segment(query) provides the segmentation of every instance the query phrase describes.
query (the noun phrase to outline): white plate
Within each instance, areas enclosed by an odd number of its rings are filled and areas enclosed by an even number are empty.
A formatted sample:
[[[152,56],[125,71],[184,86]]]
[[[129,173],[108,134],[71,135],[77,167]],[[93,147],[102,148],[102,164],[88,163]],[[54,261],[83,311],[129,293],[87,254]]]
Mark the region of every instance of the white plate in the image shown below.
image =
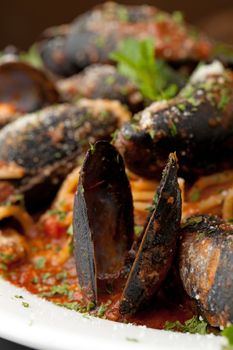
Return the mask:
[[[175,333],[150,329],[143,326],[136,326],[99,319],[93,317],[85,318],[82,314],[62,308],[39,298],[29,293],[23,289],[18,288],[5,281],[0,279],[0,337],[37,349],[52,350],[92,350],[96,349],[107,350],[131,349],[146,350],[166,350],[170,349],[177,350],[220,350],[225,342],[224,338],[211,335],[206,336]],[[29,303],[29,307],[25,308],[21,302]],[[23,299],[15,297],[21,295]]]

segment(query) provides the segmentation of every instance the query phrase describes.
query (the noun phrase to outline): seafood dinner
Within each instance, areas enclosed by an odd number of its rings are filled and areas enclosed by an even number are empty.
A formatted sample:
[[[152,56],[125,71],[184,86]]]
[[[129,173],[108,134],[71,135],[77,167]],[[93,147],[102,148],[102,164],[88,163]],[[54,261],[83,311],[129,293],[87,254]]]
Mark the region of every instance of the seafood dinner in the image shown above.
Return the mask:
[[[128,322],[153,328],[194,333],[218,333],[233,322],[233,76],[232,67],[233,57],[217,50],[218,44],[186,23],[180,11],[169,14],[151,6],[127,6],[108,2],[98,6],[79,16],[70,24],[47,29],[28,52],[23,54],[16,48],[5,48],[0,55],[0,275],[6,280],[62,307],[79,312],[119,322]]]

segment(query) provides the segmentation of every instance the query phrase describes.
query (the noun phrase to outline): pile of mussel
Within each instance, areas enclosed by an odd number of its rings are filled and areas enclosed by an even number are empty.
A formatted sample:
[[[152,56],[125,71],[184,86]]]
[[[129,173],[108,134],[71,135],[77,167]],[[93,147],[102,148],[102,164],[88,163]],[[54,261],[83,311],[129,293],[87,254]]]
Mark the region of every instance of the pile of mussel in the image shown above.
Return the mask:
[[[50,203],[65,176],[80,163],[82,167],[73,211],[74,249],[78,278],[85,301],[97,306],[101,285],[113,280],[123,287],[118,310],[119,317],[135,313],[149,300],[157,294],[173,267],[179,269],[181,282],[188,296],[195,301],[200,314],[213,326],[224,326],[233,320],[233,225],[216,216],[200,215],[192,216],[181,224],[182,206],[181,194],[177,180],[177,174],[182,175],[188,182],[200,175],[213,173],[217,169],[231,169],[233,164],[233,74],[226,59],[216,60],[211,40],[201,34],[193,36],[191,28],[171,15],[149,6],[126,6],[113,3],[105,3],[80,16],[72,24],[48,29],[37,44],[44,67],[37,68],[22,60],[17,52],[2,54],[0,66],[0,205],[16,199],[18,194],[24,194],[27,210],[34,211],[44,207]],[[119,72],[109,57],[123,39],[133,37],[139,40],[153,36],[156,40],[156,55],[167,62],[171,68],[179,72],[183,69],[193,71],[191,76],[175,97],[167,101],[156,101],[146,107],[146,101],[136,85]],[[132,196],[129,181],[124,167],[145,178],[154,179],[162,178],[141,236],[135,241]],[[193,70],[202,59],[208,62]]]

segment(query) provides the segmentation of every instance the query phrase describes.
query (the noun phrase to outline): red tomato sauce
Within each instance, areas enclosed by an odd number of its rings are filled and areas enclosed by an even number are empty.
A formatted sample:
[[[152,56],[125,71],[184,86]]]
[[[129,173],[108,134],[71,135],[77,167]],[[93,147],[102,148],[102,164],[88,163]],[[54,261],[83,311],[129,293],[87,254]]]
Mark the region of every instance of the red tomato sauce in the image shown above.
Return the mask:
[[[30,292],[62,306],[76,309],[77,304],[79,310],[86,311],[81,291],[78,282],[74,259],[72,255],[72,247],[71,238],[59,226],[59,222],[54,222],[51,218],[50,225],[47,221],[46,227],[49,232],[42,232],[38,227],[34,227],[32,237],[27,237],[27,253],[24,259],[16,263],[6,266],[1,265],[1,273],[4,278],[19,287],[23,287]],[[104,305],[104,312],[97,314],[97,316],[104,317],[112,320],[128,322],[140,325],[145,325],[149,327],[163,329],[165,321],[174,321],[178,320],[183,322],[193,316],[192,308],[186,301],[181,304],[174,300],[173,302],[173,292],[170,297],[163,298],[162,303],[159,298],[152,301],[134,316],[123,319],[119,317],[118,307],[123,285],[102,289],[98,295],[99,305]],[[96,311],[93,310],[89,313],[96,315]]]

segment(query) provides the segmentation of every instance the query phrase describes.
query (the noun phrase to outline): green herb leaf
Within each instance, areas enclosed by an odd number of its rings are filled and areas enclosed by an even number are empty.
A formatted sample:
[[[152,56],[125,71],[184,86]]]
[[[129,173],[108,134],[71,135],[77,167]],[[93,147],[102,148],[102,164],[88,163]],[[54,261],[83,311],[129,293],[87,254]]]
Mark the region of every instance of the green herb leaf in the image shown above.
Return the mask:
[[[178,11],[174,11],[172,14],[172,19],[178,24],[183,24],[184,20],[184,16],[182,12]]]
[[[29,307],[29,303],[25,302],[22,302],[23,307],[28,308]]]
[[[67,277],[67,272],[66,271],[62,271],[58,273],[57,272],[56,278],[59,280],[65,280]]]
[[[193,192],[192,191],[190,198],[192,202],[198,201],[199,200],[201,195],[200,193],[201,192],[197,190]]]
[[[1,269],[5,271],[7,270],[7,265],[4,263],[0,263],[0,269]]]
[[[143,230],[143,226],[139,225],[134,225],[134,232],[137,237],[139,237],[141,234]]]
[[[65,303],[55,303],[59,306],[67,308],[67,309],[77,311],[83,313],[88,316],[90,315],[86,314],[95,308],[95,307],[94,303],[90,303],[86,306],[84,306],[77,302],[67,302]]]
[[[194,316],[183,324],[179,321],[172,322],[168,321],[165,324],[164,328],[165,330],[176,331],[186,333],[186,332],[194,334],[198,333],[199,334],[206,334],[207,332],[207,324],[205,321],[201,320],[196,316]]]
[[[92,155],[94,154],[95,150],[95,145],[91,143],[90,144],[90,151]]]
[[[3,263],[6,263],[11,262],[15,259],[15,255],[11,254],[2,253],[1,251],[0,256],[0,261],[1,259]]]
[[[62,296],[68,296],[70,291],[69,290],[69,286],[66,284],[61,284],[63,285],[58,285],[52,286],[51,290],[40,293],[39,295],[43,297],[52,297],[57,295]]]
[[[38,269],[43,269],[45,265],[46,261],[46,258],[42,256],[38,258],[37,258],[35,262],[35,268]]]
[[[151,213],[154,211],[157,206],[159,198],[159,195],[157,191],[156,191],[153,198],[152,203],[153,204],[149,206],[145,209]]]
[[[64,303],[55,303],[59,306],[67,308],[67,309],[81,312],[82,306],[77,302],[68,302]]]
[[[34,276],[31,281],[33,284],[38,284],[39,280],[40,279],[36,276]]]
[[[67,232],[68,235],[73,236],[73,225],[71,224],[68,229]]]
[[[64,221],[67,215],[67,212],[59,210],[60,209],[52,209],[47,212],[50,215],[54,215],[58,217],[59,221]]]
[[[132,338],[126,337],[126,340],[132,342],[139,342],[139,340],[135,338]]]
[[[228,104],[230,100],[230,95],[229,95],[222,93],[220,97],[220,99],[218,105],[218,110],[219,108],[222,112]]]
[[[38,50],[36,46],[37,45],[32,45],[27,52],[21,52],[19,56],[20,60],[24,62],[26,62],[37,68],[42,68],[44,67],[43,62],[40,55]]]
[[[51,278],[51,273],[47,272],[48,273],[44,273],[42,277],[42,281],[45,282],[50,276]]]
[[[117,15],[118,19],[122,22],[128,22],[129,20],[129,15],[126,7],[124,6],[119,5],[117,8]]]
[[[104,317],[108,307],[112,302],[110,299],[109,302],[108,300],[105,304],[103,303],[102,302],[98,309],[96,316],[101,318]]]
[[[175,137],[177,134],[177,128],[174,122],[172,122],[170,126],[170,130],[172,137]]]
[[[229,44],[221,43],[216,43],[213,49],[213,56],[217,57],[215,56],[226,58],[224,59],[228,58],[228,60],[233,60],[233,46]]]
[[[203,217],[201,216],[193,216],[195,217],[191,217],[186,220],[181,226],[181,228],[184,228],[191,225],[191,226],[194,225],[201,223],[203,221]]]
[[[172,74],[170,67],[160,60],[155,60],[155,45],[153,39],[147,39],[140,41],[130,38],[120,42],[119,50],[111,53],[110,57],[118,63],[118,68],[119,72],[130,80],[134,82],[144,97],[154,101],[164,99],[168,99],[174,96],[177,92],[177,88],[175,84],[169,84]]]
[[[230,346],[232,346],[233,349],[233,325],[231,325],[227,327],[221,332],[221,335],[226,337]]]
[[[11,200],[9,200],[5,202],[4,203],[5,206],[11,206],[16,204],[23,208],[25,208],[25,204],[24,195],[22,194],[17,194],[12,196]]]

